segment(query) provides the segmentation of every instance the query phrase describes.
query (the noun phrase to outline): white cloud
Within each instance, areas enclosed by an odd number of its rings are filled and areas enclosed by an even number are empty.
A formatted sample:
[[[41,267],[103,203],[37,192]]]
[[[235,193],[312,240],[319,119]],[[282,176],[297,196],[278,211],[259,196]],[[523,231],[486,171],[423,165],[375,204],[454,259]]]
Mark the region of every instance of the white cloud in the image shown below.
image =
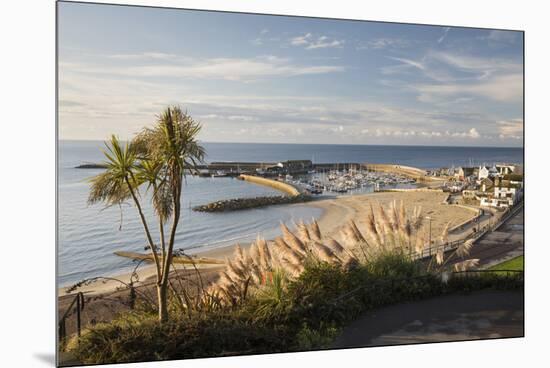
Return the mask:
[[[263,40],[261,38],[257,38],[255,39],[251,41],[250,41],[253,45],[258,46],[264,45],[263,44]]]
[[[109,65],[61,64],[64,70],[83,73],[105,74],[136,77],[159,77],[182,78],[217,79],[240,81],[247,81],[276,76],[283,77],[332,73],[345,71],[345,67],[336,65],[302,65],[294,64],[290,60],[273,56],[265,56],[254,58],[230,58],[190,59],[182,60],[175,63],[150,63],[146,65],[123,66]]]
[[[518,119],[504,120],[498,122],[499,136],[502,139],[523,139],[523,132],[524,128],[523,119],[519,118]]]
[[[144,53],[130,54],[117,54],[109,55],[110,58],[115,59],[127,60],[158,59],[165,59],[163,60],[171,59],[175,59],[178,55],[168,53],[156,52],[142,52]]]
[[[471,139],[472,138],[476,139],[480,137],[480,135],[478,131],[477,132],[476,128],[471,128],[468,133],[468,135]]]
[[[310,33],[306,33],[306,34],[302,36],[298,36],[291,39],[291,45],[296,46],[305,45],[309,44],[312,34]]]
[[[438,44],[441,44],[443,42],[447,35],[450,29],[450,27],[445,27],[443,33],[443,34],[437,41]]]
[[[329,48],[335,48],[342,47],[345,41],[335,40],[330,41],[325,38],[321,37],[318,40],[310,44],[306,47],[306,49],[310,49]]]
[[[345,42],[344,40],[340,40],[332,39],[326,36],[321,36],[315,37],[310,33],[306,33],[305,35],[301,36],[294,37],[290,39],[290,44],[293,46],[304,46],[308,50],[327,48],[339,48],[343,46]]]
[[[522,66],[520,63],[505,59],[482,57],[445,52],[440,52],[432,51],[427,54],[428,58],[445,64],[458,70],[475,73],[477,74],[479,79],[483,79],[492,74],[505,73],[516,73],[522,70]]]
[[[449,96],[466,95],[474,95],[483,97],[492,100],[500,102],[518,102],[522,100],[523,96],[523,74],[511,74],[495,77],[489,80],[484,80],[473,83],[456,83],[434,84],[428,84],[413,86],[419,93],[418,100],[424,102],[434,102]]]
[[[419,62],[412,60],[403,58],[393,57],[389,57],[390,59],[398,61],[404,64],[421,70],[425,70],[427,68],[420,62]]]
[[[489,79],[494,76],[522,73],[522,66],[521,62],[509,59],[482,57],[457,53],[428,50],[419,61],[411,59],[394,57],[388,57],[399,62],[402,64],[386,66],[381,68],[383,74],[395,74],[401,72],[408,72],[410,66],[422,71],[424,77],[440,82],[449,82],[471,80],[478,80]]]
[[[482,40],[486,40],[489,46],[493,48],[497,48],[505,46],[509,44],[514,44],[520,39],[521,33],[517,31],[510,31],[492,30],[485,36],[478,37]]]
[[[402,64],[389,66],[381,68],[381,73],[385,75],[404,73],[410,74],[413,70],[418,71],[416,77],[423,78],[429,82],[418,82],[413,85],[402,83],[400,88],[408,88],[418,92],[417,99],[422,102],[431,103],[441,103],[450,104],[449,97],[453,97],[455,102],[462,102],[470,100],[474,97],[483,97],[493,101],[509,103],[510,102],[520,102],[523,97],[523,69],[521,63],[510,59],[491,58],[431,50],[427,52],[420,61],[402,58],[389,57],[393,60],[398,61]]]
[[[371,101],[367,98],[351,99],[347,97],[312,95],[299,96],[287,95],[252,94],[255,90],[248,90],[248,94],[219,92],[215,94],[204,92],[198,83],[180,83],[177,79],[172,83],[167,83],[162,79],[141,78],[139,74],[131,76],[113,76],[113,72],[99,65],[94,67],[104,70],[104,74],[92,73],[87,70],[79,73],[83,66],[78,64],[71,64],[68,70],[63,63],[60,70],[60,100],[65,101],[60,107],[60,134],[63,139],[80,138],[103,139],[112,133],[125,137],[130,137],[143,126],[151,123],[162,108],[169,104],[180,104],[206,126],[200,138],[207,141],[236,141],[324,143],[336,142],[340,143],[421,144],[468,144],[492,134],[497,143],[500,135],[509,131],[503,122],[501,130],[496,122],[506,117],[496,118],[481,113],[475,116],[470,116],[457,107],[453,114],[452,108],[417,107],[409,108],[393,105],[386,101]],[[290,60],[265,55],[252,61],[282,66],[293,65]],[[192,64],[200,62],[192,59]]]
[[[458,140],[463,141],[466,139],[475,140],[481,137],[481,135],[475,127],[467,131],[458,131],[452,132],[448,130],[444,131],[430,130],[404,130],[397,128],[384,128],[386,129],[378,128],[373,131],[368,129],[364,129],[360,131],[361,134],[376,137],[386,137],[391,136],[400,139],[412,139],[416,136],[429,139],[443,139],[443,141],[454,141]]]
[[[233,121],[248,121],[246,122],[252,121],[256,121],[257,119],[257,118],[249,116],[241,115],[230,115],[232,116],[228,116],[227,119]]]
[[[413,42],[408,40],[396,38],[378,38],[363,42],[359,42],[357,46],[356,45],[356,50],[380,49],[399,48],[403,48],[411,46]]]

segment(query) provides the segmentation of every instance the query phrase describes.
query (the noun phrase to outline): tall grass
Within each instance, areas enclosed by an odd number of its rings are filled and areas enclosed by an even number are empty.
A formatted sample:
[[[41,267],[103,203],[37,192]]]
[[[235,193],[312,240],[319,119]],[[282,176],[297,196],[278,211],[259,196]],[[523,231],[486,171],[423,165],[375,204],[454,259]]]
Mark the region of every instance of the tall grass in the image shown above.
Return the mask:
[[[366,231],[361,231],[352,219],[342,228],[339,235],[340,241],[330,237],[323,236],[318,224],[314,219],[309,225],[299,221],[293,233],[286,225],[281,224],[282,235],[268,243],[265,239],[259,238],[246,250],[237,245],[234,257],[226,262],[225,270],[221,271],[219,280],[210,286],[207,294],[219,295],[222,302],[228,305],[236,305],[246,299],[248,293],[268,287],[272,287],[271,283],[274,274],[282,275],[289,280],[294,280],[302,274],[308,264],[324,263],[345,270],[349,270],[361,265],[371,268],[373,273],[389,277],[397,275],[411,275],[420,271],[422,264],[412,262],[429,246],[421,207],[416,207],[409,213],[402,202],[398,203],[394,201],[386,209],[379,204],[375,209],[372,205],[366,219]],[[478,259],[466,259],[474,242],[468,240],[452,252],[445,254],[441,246],[423,271],[439,274],[452,269],[447,266],[449,261],[461,259],[451,268],[462,271],[477,267]],[[444,228],[437,241],[442,245],[448,241],[449,222]]]

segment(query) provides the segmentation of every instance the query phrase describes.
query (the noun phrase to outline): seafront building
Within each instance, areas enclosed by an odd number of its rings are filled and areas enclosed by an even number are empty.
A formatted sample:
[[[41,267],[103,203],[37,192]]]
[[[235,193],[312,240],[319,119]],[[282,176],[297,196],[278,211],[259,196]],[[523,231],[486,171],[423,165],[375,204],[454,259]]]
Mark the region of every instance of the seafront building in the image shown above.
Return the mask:
[[[490,168],[483,166],[476,168],[470,168],[462,167],[457,170],[454,176],[454,181],[446,184],[446,188],[451,192],[456,192],[460,191],[464,200],[469,201],[479,201],[480,207],[490,207],[498,209],[505,209],[511,207],[523,198],[523,169],[520,165],[498,164]]]

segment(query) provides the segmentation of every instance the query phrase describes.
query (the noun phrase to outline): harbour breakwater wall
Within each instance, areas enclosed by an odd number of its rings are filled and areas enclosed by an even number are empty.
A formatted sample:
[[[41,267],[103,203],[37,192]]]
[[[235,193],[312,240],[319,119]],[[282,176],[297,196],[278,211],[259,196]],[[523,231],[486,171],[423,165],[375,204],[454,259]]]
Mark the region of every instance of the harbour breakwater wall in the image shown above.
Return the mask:
[[[196,166],[198,176],[231,177],[238,177],[242,179],[243,176],[258,178],[259,177],[270,177],[279,176],[285,174],[305,174],[311,171],[316,172],[326,172],[334,170],[365,170],[375,172],[391,173],[408,177],[419,183],[439,186],[444,183],[447,179],[446,177],[436,177],[428,175],[426,170],[414,167],[396,164],[364,163],[350,162],[328,163],[313,163],[308,160],[293,160],[278,163],[272,162],[215,162]],[[106,168],[101,164],[85,163],[76,167],[80,169],[93,169]]]
[[[300,174],[304,174],[311,170],[323,171],[338,170],[365,169],[364,164],[348,162],[332,163],[314,163],[299,166],[287,167],[283,164],[290,162],[288,161],[284,163],[272,162],[213,162],[206,164],[197,165],[195,169],[210,172],[221,171],[225,172],[227,176],[237,176],[241,174],[249,174],[256,175],[258,170],[263,170],[271,167],[284,166],[278,171],[266,172],[262,175],[275,176],[281,173]],[[106,165],[99,163],[84,163],[74,167],[78,169],[105,169]],[[301,162],[306,160],[294,160],[294,162]]]
[[[216,201],[211,203],[194,207],[192,210],[202,212],[222,212],[248,209],[282,204],[299,203],[311,200],[310,196],[300,192],[297,188],[287,183],[252,175],[240,175],[238,179],[275,189],[286,194],[282,196],[266,196],[250,198],[240,198]]]
[[[274,205],[301,203],[312,200],[310,196],[303,194],[295,196],[269,196],[249,198],[239,198],[226,200],[222,200],[199,206],[193,207],[193,211],[204,212],[225,212],[249,209],[269,206]]]
[[[427,175],[427,171],[419,168],[401,165],[393,164],[384,164],[364,163],[363,167],[370,171],[383,172],[399,174],[408,177],[417,181],[418,182],[444,182],[446,178],[435,177]]]
[[[437,188],[421,187],[419,188],[399,188],[381,189],[377,191],[379,192],[438,192],[443,193],[443,190]]]
[[[426,171],[421,169],[412,167],[393,164],[377,164],[365,163],[364,165],[369,171],[384,172],[400,174],[406,176],[416,179],[420,177],[426,176]]]
[[[256,184],[273,188],[273,189],[281,191],[290,196],[297,196],[301,194],[299,190],[295,187],[287,183],[279,181],[257,176],[249,175],[240,175],[238,178],[242,180],[250,182]]]

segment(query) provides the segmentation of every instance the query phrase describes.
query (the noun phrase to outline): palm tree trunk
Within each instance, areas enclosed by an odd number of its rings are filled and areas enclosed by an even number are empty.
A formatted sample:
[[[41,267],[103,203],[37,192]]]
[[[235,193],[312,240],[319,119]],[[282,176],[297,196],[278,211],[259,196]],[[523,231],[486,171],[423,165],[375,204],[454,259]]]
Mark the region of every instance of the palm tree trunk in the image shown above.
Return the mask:
[[[161,323],[168,319],[167,303],[166,300],[170,266],[172,263],[174,242],[175,240],[175,236],[180,216],[180,208],[181,184],[181,178],[173,190],[174,206],[174,210],[170,234],[166,256],[163,261],[164,261],[162,275],[162,280],[159,289],[159,296],[163,296],[162,306],[159,302],[159,318]]]
[[[157,271],[157,296],[159,316],[159,321],[161,322],[166,321],[168,317],[167,300],[167,288],[164,284],[163,280],[163,276],[161,272],[161,266],[155,246],[150,233],[149,228],[138,199],[127,177],[126,176],[125,180],[139,213],[146,235],[149,244],[151,248]],[[161,223],[161,232],[162,240],[164,237],[162,227],[162,220]]]
[[[162,322],[166,321],[168,319],[167,298],[167,286],[163,282],[164,278],[157,281],[157,292],[159,307],[159,321]],[[159,215],[159,227],[161,247],[161,258],[163,266],[167,259],[166,251],[164,229],[164,223],[161,217]]]
[[[161,257],[164,263],[164,260],[166,256],[165,240],[164,229],[164,223],[162,218],[163,217],[159,215],[159,230],[160,236],[161,252]],[[159,187],[155,184],[153,184],[153,187],[154,193],[157,193]]]
[[[157,285],[157,294],[159,306],[159,322],[162,323],[167,321],[168,319],[167,290],[167,285],[161,283]]]
[[[167,297],[167,285],[163,285],[162,279],[158,279],[157,286],[157,296],[159,307],[159,321],[162,322],[168,320]],[[164,229],[164,223],[161,216],[159,216],[159,228],[161,248],[161,262],[163,265],[166,260],[166,251]],[[157,188],[154,185],[154,191],[156,192]]]
[[[161,272],[160,263],[158,257],[153,240],[150,233],[149,228],[144,215],[139,201],[127,177],[125,177],[125,181],[127,185],[138,210],[141,221],[144,228],[149,245],[152,251],[157,270],[157,282],[160,282],[162,277]]]

